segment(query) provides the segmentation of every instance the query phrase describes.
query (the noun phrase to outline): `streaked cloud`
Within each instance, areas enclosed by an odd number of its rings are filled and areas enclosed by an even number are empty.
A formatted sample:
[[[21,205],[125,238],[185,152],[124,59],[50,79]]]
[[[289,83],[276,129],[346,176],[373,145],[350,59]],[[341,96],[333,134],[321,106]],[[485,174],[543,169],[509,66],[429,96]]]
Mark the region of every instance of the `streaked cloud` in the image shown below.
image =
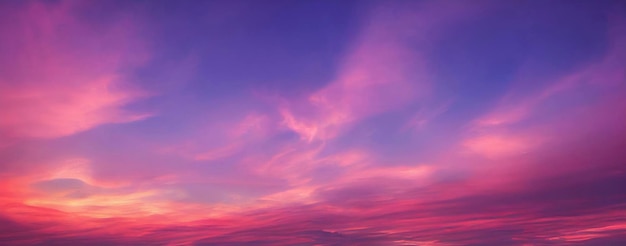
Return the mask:
[[[1,134],[7,137],[36,137],[51,138],[69,135],[109,123],[122,123],[140,120],[150,116],[147,112],[139,113],[126,110],[124,106],[148,95],[138,89],[130,87],[121,71],[128,66],[136,67],[146,59],[147,54],[132,27],[133,23],[129,20],[121,19],[106,27],[92,27],[86,22],[79,19],[79,11],[84,7],[77,3],[65,2],[58,4],[47,4],[39,2],[24,3],[25,6],[7,15],[13,22],[2,26],[6,42],[3,49],[7,53],[0,62],[5,68],[0,76],[0,105],[4,110],[0,125]],[[10,7],[4,12],[12,11]]]
[[[0,102],[0,244],[19,245],[82,244],[139,245],[621,245],[626,242],[626,198],[622,187],[626,187],[626,91],[624,47],[626,16],[617,10],[625,5],[619,1],[579,2],[420,2],[256,2],[252,1],[216,2],[33,1],[0,3]]]

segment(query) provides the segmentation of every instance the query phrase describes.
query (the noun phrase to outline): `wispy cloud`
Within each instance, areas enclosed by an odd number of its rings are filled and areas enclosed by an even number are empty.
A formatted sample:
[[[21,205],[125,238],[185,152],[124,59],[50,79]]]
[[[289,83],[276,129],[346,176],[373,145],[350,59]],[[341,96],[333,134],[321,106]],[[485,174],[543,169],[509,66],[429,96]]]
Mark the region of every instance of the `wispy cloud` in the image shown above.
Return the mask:
[[[5,54],[0,62],[5,68],[0,75],[0,105],[3,109],[3,116],[0,120],[0,130],[2,135],[8,137],[40,137],[47,138],[65,136],[90,129],[102,124],[130,122],[140,120],[151,115],[147,113],[138,113],[123,109],[126,105],[147,95],[127,82],[121,70],[138,65],[146,59],[147,53],[133,29],[131,19],[123,19],[104,27],[92,27],[85,21],[79,19],[80,4],[68,2],[52,5],[34,2],[12,11],[10,7],[4,11],[15,21],[2,25],[3,39],[7,40],[3,50]]]
[[[451,2],[241,2],[236,4],[192,2],[101,2],[45,1],[0,3],[0,24],[0,76],[0,244],[220,245],[620,245],[626,242],[625,150],[626,103],[624,14],[615,10],[621,3]]]

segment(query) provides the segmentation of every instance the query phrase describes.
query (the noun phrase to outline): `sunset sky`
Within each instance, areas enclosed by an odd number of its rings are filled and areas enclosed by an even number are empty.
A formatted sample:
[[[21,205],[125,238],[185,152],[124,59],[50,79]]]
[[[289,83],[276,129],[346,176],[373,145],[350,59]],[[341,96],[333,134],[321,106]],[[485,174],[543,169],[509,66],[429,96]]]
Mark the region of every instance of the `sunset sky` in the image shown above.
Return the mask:
[[[411,245],[434,246],[479,245],[626,245],[626,1],[597,0],[429,1],[268,0],[232,1],[119,0],[39,1],[0,0],[0,245]]]

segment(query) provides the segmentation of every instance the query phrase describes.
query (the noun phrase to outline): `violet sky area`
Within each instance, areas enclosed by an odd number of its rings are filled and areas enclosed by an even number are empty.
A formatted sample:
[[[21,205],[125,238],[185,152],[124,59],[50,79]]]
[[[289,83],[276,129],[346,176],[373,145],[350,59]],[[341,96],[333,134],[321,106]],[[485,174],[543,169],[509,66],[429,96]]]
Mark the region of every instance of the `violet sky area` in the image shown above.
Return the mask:
[[[570,245],[575,246],[626,246],[626,0],[203,0],[0,0],[0,245],[76,245],[361,246],[508,246]]]

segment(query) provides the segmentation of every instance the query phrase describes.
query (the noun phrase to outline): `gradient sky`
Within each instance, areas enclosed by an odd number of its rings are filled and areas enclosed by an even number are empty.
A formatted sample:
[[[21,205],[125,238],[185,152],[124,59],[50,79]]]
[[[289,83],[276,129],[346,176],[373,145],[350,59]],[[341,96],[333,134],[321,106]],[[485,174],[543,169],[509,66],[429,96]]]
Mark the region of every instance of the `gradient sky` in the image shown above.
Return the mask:
[[[257,1],[156,1],[144,0],[34,1],[0,0],[0,245],[268,245],[626,245],[626,2],[602,0],[428,1]]]

